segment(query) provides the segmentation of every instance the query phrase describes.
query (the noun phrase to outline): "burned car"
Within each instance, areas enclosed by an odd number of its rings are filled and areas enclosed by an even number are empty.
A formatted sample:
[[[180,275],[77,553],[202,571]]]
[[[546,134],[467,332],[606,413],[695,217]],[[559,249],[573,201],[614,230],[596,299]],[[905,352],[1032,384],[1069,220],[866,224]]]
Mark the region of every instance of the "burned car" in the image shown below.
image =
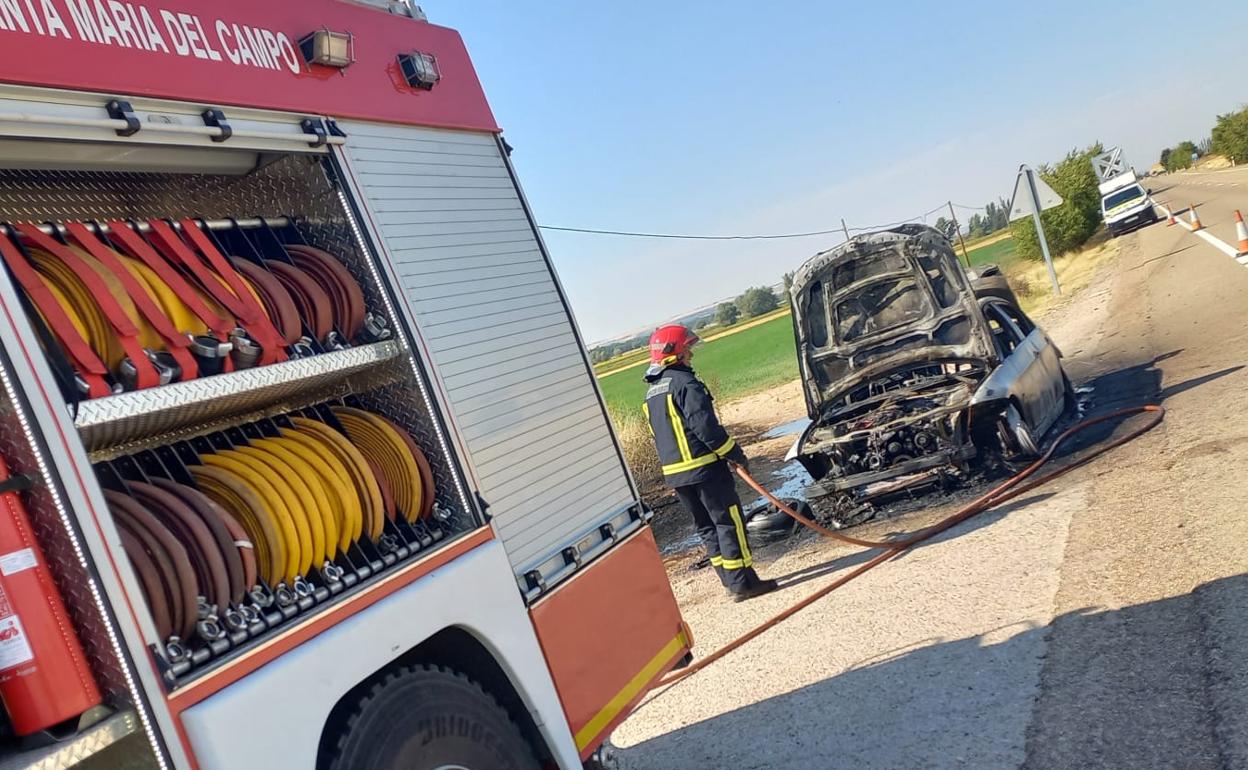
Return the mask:
[[[806,495],[819,518],[842,527],[871,517],[874,505],[895,496],[964,480],[978,463],[1010,463],[1037,454],[1040,440],[1074,400],[1055,345],[1020,309],[1003,275],[991,269],[973,277],[961,267],[947,239],[932,227],[905,225],[858,237],[808,260],[794,275],[791,291],[800,372],[811,422],[790,452],[815,479]]]

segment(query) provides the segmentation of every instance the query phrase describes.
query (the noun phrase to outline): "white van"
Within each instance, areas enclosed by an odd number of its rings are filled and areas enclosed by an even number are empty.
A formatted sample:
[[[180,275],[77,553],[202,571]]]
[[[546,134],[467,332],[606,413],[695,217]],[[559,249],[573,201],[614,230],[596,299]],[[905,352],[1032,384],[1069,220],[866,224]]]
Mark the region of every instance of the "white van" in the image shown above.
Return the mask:
[[[1159,217],[1153,205],[1149,190],[1142,187],[1133,170],[1111,178],[1098,186],[1101,196],[1101,208],[1104,221],[1111,234],[1118,236],[1136,228],[1159,221]]]

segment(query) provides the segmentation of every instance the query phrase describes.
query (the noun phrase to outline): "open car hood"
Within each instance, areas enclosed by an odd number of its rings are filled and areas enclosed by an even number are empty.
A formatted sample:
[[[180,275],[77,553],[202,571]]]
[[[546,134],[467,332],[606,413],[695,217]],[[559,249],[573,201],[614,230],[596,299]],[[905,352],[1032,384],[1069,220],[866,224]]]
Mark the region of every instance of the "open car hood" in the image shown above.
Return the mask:
[[[933,228],[923,225],[903,225],[889,230],[861,235],[833,249],[817,254],[795,271],[791,291],[799,360],[809,415],[815,421],[849,402],[870,397],[874,381],[898,370],[925,364],[945,364],[951,373],[966,364],[981,370],[994,356],[990,329],[979,307],[972,288],[947,239]]]

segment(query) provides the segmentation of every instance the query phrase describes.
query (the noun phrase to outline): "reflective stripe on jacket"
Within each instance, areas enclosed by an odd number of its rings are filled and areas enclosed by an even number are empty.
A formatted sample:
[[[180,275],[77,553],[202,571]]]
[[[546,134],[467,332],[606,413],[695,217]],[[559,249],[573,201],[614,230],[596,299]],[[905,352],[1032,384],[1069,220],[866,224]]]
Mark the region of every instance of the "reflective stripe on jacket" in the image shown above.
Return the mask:
[[[675,487],[698,483],[706,479],[708,467],[725,459],[744,458],[743,453],[719,422],[713,407],[713,397],[688,366],[673,364],[652,377],[643,407],[654,440],[666,484]]]

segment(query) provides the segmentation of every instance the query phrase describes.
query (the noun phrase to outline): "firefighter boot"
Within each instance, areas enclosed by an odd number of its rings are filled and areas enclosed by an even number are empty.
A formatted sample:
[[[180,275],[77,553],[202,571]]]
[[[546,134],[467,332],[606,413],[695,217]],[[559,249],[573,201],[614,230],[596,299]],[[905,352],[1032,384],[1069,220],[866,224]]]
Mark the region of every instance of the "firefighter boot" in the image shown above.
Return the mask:
[[[774,591],[779,587],[777,581],[773,579],[764,580],[759,578],[752,568],[749,568],[749,573],[746,580],[746,585],[744,589],[733,593],[734,602],[742,602]]]

